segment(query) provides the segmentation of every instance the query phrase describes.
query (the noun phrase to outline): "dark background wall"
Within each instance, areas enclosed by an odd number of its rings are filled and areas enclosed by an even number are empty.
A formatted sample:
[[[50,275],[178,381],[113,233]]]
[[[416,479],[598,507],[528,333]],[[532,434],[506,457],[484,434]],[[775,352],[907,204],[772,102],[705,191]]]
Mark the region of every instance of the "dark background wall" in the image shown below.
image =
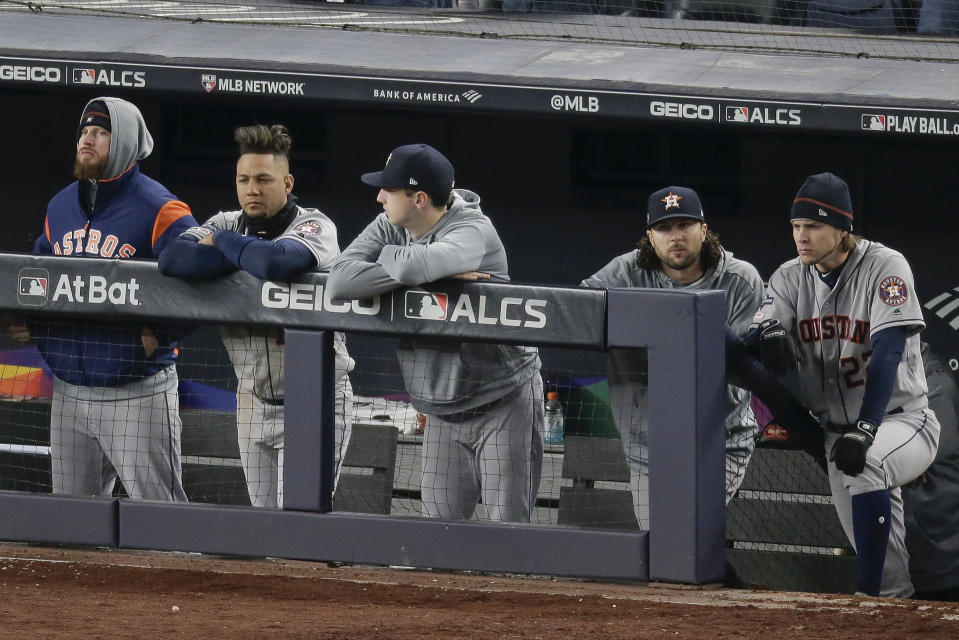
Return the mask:
[[[630,250],[642,232],[646,199],[651,191],[674,183],[694,187],[703,200],[707,221],[736,255],[754,263],[764,277],[795,254],[787,221],[790,202],[807,174],[828,170],[843,176],[852,186],[857,230],[903,252],[912,264],[922,300],[959,286],[959,270],[954,263],[959,191],[955,177],[959,151],[953,138],[842,135],[762,129],[725,131],[720,128],[665,124],[660,126],[585,116],[551,118],[335,106],[278,99],[246,99],[216,94],[183,97],[142,91],[125,96],[139,105],[157,142],[155,153],[141,167],[192,206],[201,221],[218,210],[235,208],[233,128],[246,123],[286,123],[294,138],[293,173],[300,202],[325,211],[337,223],[343,248],[379,210],[373,189],[359,183],[359,174],[381,168],[390,149],[403,143],[426,142],[445,152],[456,166],[458,186],[477,191],[506,244],[514,281],[574,285],[620,253]],[[40,231],[47,199],[70,181],[76,122],[88,95],[70,91],[2,91],[0,101],[6,116],[4,153],[0,154],[7,232],[0,237],[0,251],[25,251]]]

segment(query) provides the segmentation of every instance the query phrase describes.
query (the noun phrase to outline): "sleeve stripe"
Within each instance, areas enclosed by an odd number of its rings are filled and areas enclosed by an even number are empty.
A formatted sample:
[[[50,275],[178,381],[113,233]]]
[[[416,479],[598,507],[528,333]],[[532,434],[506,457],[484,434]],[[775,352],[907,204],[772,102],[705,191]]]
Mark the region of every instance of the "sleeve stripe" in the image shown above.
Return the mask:
[[[51,245],[53,244],[51,238],[49,224],[49,220],[48,216],[45,216],[44,226],[46,238]]]
[[[159,211],[157,215],[153,230],[151,245],[155,246],[158,240],[167,230],[171,225],[184,216],[193,215],[188,205],[181,201],[177,200],[171,200],[164,204]]]

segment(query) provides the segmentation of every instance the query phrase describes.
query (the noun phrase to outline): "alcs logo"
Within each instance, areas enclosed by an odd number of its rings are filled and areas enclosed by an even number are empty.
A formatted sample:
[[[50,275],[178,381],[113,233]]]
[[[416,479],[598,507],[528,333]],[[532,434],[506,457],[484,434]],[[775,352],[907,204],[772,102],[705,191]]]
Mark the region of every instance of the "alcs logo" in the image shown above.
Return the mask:
[[[544,328],[548,322],[544,312],[547,300],[506,297],[499,300],[483,295],[473,296],[463,293],[451,297],[446,294],[421,291],[406,291],[404,297],[404,314],[407,319],[435,320],[483,325],[493,325],[507,327]]]
[[[771,124],[793,126],[799,126],[802,122],[800,109],[796,109],[760,107],[729,106],[725,107],[725,122],[746,123]]]
[[[127,70],[121,71],[103,69],[99,70],[92,68],[72,68],[72,83],[83,85],[101,85],[115,87],[126,87],[141,88],[146,86],[145,71],[131,71]]]

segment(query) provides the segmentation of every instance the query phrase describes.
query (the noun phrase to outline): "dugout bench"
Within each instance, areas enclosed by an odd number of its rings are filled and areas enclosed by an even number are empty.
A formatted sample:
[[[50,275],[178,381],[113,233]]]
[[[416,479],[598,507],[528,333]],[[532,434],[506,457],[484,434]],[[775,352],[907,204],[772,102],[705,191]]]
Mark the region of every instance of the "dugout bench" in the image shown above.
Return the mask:
[[[239,457],[235,413],[215,410],[182,409],[180,415],[183,424],[181,448],[183,485],[190,501],[229,505],[251,505]],[[49,492],[51,487],[49,445],[50,402],[42,400],[0,401],[0,490],[42,492]],[[389,514],[397,446],[397,428],[386,425],[355,424],[353,429],[334,501],[334,509],[356,513]],[[126,496],[119,482],[115,495]]]

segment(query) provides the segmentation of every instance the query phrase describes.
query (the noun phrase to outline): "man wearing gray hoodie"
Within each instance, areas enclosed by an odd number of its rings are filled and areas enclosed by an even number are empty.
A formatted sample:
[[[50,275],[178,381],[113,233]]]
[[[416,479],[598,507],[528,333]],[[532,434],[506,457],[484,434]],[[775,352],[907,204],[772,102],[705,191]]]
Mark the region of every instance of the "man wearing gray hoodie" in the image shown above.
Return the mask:
[[[615,258],[599,271],[583,281],[581,285],[593,288],[662,288],[695,290],[720,289],[726,292],[726,322],[738,336],[747,330],[762,300],[763,282],[754,266],[734,257],[720,245],[718,237],[707,228],[700,199],[693,189],[674,186],[657,191],[649,197],[645,233],[634,250]],[[610,404],[630,468],[635,512],[641,528],[649,529],[648,484],[647,407],[648,393],[645,351],[616,350],[611,353],[609,365]],[[750,406],[751,394],[738,386],[727,385],[726,446],[726,497],[728,502],[741,484],[747,464],[754,448],[754,440],[758,426]]]
[[[421,493],[424,513],[431,518],[469,519],[481,498],[491,520],[529,522],[539,485],[543,456],[543,387],[536,348],[484,343],[458,343],[433,339],[408,339],[400,341],[398,359],[413,407],[427,416],[423,445]],[[326,284],[333,300],[360,299],[408,286],[416,286],[446,278],[509,281],[505,250],[495,228],[479,207],[480,197],[470,191],[454,188],[454,170],[448,159],[429,145],[417,144],[394,148],[383,171],[363,174],[362,182],[380,189],[376,200],[385,208],[341,254]],[[419,307],[408,311],[424,318],[442,318],[447,311],[424,296]]]
[[[130,497],[176,501],[187,500],[182,486],[180,454],[181,426],[178,410],[175,334],[168,327],[146,322],[120,322],[99,318],[88,320],[31,322],[30,331],[54,376],[51,416],[52,492],[86,496],[110,496],[118,476]],[[138,163],[152,152],[153,141],[138,107],[120,98],[101,97],[87,102],[78,125],[73,183],[55,195],[48,204],[44,232],[34,245],[34,254],[109,259],[156,258],[169,241],[197,224],[188,206],[174,197],[164,186],[140,173]]]

